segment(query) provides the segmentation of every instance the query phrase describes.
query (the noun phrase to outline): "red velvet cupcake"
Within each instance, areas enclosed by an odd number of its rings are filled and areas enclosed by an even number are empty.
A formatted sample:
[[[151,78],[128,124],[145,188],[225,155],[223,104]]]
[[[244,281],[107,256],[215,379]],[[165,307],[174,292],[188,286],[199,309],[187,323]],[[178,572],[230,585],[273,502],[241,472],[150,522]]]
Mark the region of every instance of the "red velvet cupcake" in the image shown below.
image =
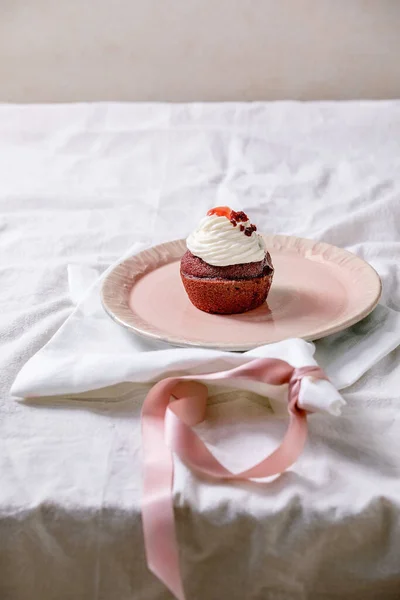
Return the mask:
[[[262,237],[256,233],[256,226],[252,225],[244,212],[236,212],[227,207],[219,207],[209,211],[198,227],[187,239],[188,250],[181,259],[181,278],[190,300],[199,309],[209,313],[226,314],[242,313],[256,308],[265,302],[271,285],[274,271],[269,253],[266,251]]]

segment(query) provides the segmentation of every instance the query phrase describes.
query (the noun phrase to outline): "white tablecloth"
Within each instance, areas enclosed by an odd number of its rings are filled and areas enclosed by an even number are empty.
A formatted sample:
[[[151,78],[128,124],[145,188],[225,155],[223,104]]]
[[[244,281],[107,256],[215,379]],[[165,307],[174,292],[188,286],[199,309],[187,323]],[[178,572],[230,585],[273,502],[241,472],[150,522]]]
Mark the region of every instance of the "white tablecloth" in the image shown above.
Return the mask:
[[[57,106],[0,106],[0,600],[58,599],[147,600],[171,598],[169,593],[145,568],[140,517],[140,405],[147,388],[140,386],[124,398],[120,387],[116,404],[107,390],[87,395],[90,399],[39,405],[20,404],[10,397],[9,388],[19,369],[55,332],[73,308],[68,292],[67,265],[75,262],[105,267],[136,240],[151,243],[185,236],[211,205],[228,204],[248,212],[261,230],[310,237],[348,248],[369,261],[379,272],[384,282],[383,303],[400,311],[400,102],[371,102],[303,104],[283,102],[267,104],[152,105],[108,104]],[[310,420],[310,439],[306,452],[292,470],[262,488],[250,484],[220,485],[199,481],[179,464],[175,486],[175,503],[186,590],[191,600],[321,598],[394,599],[400,596],[400,492],[399,351],[394,351],[344,394],[348,404],[339,420],[315,415]],[[234,422],[239,398],[229,394],[217,405],[232,414],[232,436],[221,440],[212,424],[204,434],[229,457],[236,427],[255,428],[255,452],[262,452],[268,413],[257,401],[244,422]]]

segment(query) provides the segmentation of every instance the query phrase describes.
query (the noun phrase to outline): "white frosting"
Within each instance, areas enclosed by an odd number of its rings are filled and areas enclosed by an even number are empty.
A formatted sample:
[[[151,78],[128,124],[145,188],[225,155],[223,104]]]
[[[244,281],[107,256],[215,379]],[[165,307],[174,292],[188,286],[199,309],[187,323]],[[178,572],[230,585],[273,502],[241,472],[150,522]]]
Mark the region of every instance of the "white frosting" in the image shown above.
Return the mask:
[[[226,217],[222,216],[211,215],[202,219],[199,225],[189,236],[186,241],[188,250],[194,255],[200,258],[209,264],[215,266],[227,266],[252,262],[258,262],[263,260],[265,255],[265,249],[264,242],[261,236],[254,231],[249,237],[244,232],[240,230],[240,223],[246,227],[250,225],[250,221],[239,223],[235,226]]]

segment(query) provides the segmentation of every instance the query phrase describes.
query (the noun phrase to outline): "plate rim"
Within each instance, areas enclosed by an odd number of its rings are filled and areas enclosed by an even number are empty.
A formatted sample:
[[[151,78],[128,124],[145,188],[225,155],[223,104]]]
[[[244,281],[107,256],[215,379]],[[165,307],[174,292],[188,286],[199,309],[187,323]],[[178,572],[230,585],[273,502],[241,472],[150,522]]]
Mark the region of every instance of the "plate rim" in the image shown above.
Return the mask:
[[[174,245],[185,251],[186,245],[186,239],[177,239],[151,246],[134,255],[123,259],[106,273],[102,282],[100,293],[101,303],[106,313],[117,323],[127,329],[145,338],[164,342],[176,347],[203,348],[226,351],[248,351],[257,347],[275,342],[249,343],[232,343],[189,341],[178,336],[167,332],[163,333],[152,332],[140,326],[128,322],[116,312],[115,306],[110,306],[107,296],[107,287],[110,283],[110,279],[120,270],[126,267],[133,259],[136,263],[153,250],[160,252],[165,248],[169,249]],[[279,249],[283,247],[290,247],[296,250],[298,246],[308,246],[310,250],[316,250],[315,254],[328,254],[332,253],[344,256],[353,263],[357,264],[370,274],[371,280],[376,286],[375,292],[370,302],[361,311],[338,324],[323,328],[321,331],[298,337],[307,341],[314,341],[339,332],[353,325],[368,316],[378,304],[382,293],[382,282],[380,276],[371,264],[350,251],[328,243],[301,237],[277,234],[262,234],[268,249]],[[175,258],[166,260],[165,264],[178,260],[179,256]],[[126,302],[126,307],[134,315]]]

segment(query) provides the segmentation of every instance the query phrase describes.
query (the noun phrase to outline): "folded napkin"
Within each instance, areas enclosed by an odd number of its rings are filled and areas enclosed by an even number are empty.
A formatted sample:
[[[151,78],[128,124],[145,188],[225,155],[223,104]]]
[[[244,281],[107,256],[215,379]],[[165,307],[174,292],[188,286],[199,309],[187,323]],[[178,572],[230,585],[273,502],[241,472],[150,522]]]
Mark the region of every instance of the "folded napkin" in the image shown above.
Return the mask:
[[[145,340],[125,330],[110,319],[101,306],[100,297],[101,284],[108,270],[100,277],[97,269],[82,265],[70,265],[68,269],[68,280],[71,299],[77,306],[70,317],[51,340],[23,367],[12,388],[12,394],[23,397],[78,395],[91,390],[112,386],[122,382],[136,383],[154,381],[165,375],[177,373],[196,375],[202,373],[215,372],[234,367],[257,358],[279,358],[288,360],[295,367],[303,367],[316,364],[313,354],[315,349],[314,345],[300,340],[288,340],[258,348],[242,354],[195,348],[191,349],[169,348],[166,344]],[[299,405],[310,412],[321,411],[337,415],[345,403],[334,387],[327,381],[315,381],[311,378],[305,378],[299,394]],[[267,385],[257,384],[252,385],[252,391],[268,397],[275,413],[285,412],[285,404],[281,393]],[[129,256],[140,249],[137,245],[129,250]],[[118,399],[118,393],[111,396],[113,400]],[[240,382],[236,382],[236,389],[241,387]]]
[[[354,383],[372,366],[400,344],[400,314],[380,304],[365,320],[346,330],[318,341],[314,344],[298,340],[286,340],[280,343],[263,346],[242,354],[195,348],[171,348],[166,344],[139,337],[115,323],[106,314],[101,304],[100,295],[101,284],[107,273],[119,262],[143,249],[142,245],[134,244],[122,258],[99,275],[100,268],[78,265],[70,265],[68,275],[71,299],[77,304],[71,315],[47,344],[24,365],[10,391],[15,397],[71,396],[116,385],[122,382],[150,382],[172,374],[197,374],[218,371],[240,365],[255,358],[283,358],[295,367],[320,364],[332,383],[305,378],[298,402],[309,411],[319,410],[337,415],[344,402],[335,390],[341,390]],[[118,388],[112,393],[108,390],[109,399],[118,400]],[[273,403],[273,409],[279,412],[279,404]],[[100,391],[97,397],[106,398]]]

